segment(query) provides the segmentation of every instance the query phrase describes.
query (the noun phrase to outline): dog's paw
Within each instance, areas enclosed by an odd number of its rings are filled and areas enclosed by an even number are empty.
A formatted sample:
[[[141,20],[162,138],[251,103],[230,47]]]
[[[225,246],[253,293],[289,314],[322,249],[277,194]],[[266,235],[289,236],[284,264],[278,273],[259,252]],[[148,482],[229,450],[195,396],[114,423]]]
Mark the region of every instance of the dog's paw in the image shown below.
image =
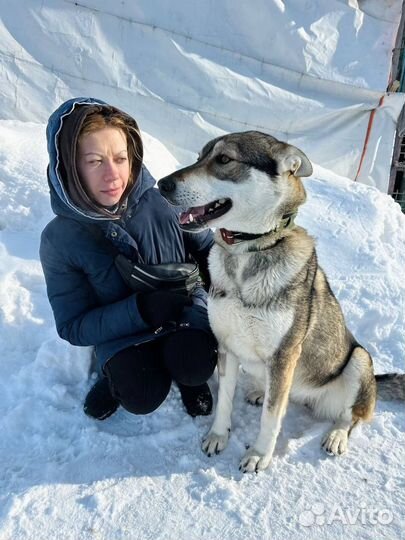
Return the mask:
[[[227,445],[229,438],[229,430],[225,435],[221,435],[213,432],[209,432],[203,440],[202,445],[202,450],[210,457],[215,454],[219,454],[220,452],[224,450]]]
[[[269,466],[271,459],[271,455],[264,455],[259,452],[254,448],[249,448],[242,459],[239,466],[239,470],[244,473],[249,472],[258,472],[265,469]]]
[[[348,434],[347,430],[341,429],[333,429],[325,435],[322,441],[321,446],[323,447],[327,454],[335,456],[341,455],[347,451],[348,441]]]
[[[248,392],[247,392],[245,396],[246,401],[251,404],[254,405],[259,406],[263,404],[264,398],[264,392],[263,392],[259,390],[252,390]]]

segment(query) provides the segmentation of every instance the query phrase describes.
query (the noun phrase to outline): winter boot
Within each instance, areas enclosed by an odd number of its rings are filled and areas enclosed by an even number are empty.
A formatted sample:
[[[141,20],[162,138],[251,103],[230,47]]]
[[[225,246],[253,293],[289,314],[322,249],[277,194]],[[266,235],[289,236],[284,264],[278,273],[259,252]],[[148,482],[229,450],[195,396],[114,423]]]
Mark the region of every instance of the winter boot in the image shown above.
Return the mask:
[[[193,417],[198,416],[205,416],[211,414],[213,405],[213,401],[211,392],[207,383],[196,386],[186,386],[178,383],[178,387],[181,395],[182,400],[188,414]]]
[[[108,379],[104,377],[98,380],[93,386],[87,395],[84,404],[84,411],[86,415],[99,420],[104,420],[113,414],[119,406],[119,401],[114,398],[111,392]]]

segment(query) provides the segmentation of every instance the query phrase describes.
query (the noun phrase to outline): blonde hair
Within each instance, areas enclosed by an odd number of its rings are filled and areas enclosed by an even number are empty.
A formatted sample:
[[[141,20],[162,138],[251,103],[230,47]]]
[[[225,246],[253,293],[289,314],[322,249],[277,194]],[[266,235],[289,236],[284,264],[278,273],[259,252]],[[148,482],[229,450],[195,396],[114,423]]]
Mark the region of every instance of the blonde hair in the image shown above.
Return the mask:
[[[116,109],[106,107],[100,112],[95,112],[90,114],[85,118],[80,130],[78,138],[78,145],[84,135],[109,127],[121,130],[124,134],[126,138],[128,155],[130,170],[130,174],[128,186],[132,185],[136,178],[133,174],[135,168],[139,170],[142,160],[142,146],[141,137],[139,131],[135,126],[128,122],[128,117],[125,116]],[[133,167],[136,163],[137,167]]]

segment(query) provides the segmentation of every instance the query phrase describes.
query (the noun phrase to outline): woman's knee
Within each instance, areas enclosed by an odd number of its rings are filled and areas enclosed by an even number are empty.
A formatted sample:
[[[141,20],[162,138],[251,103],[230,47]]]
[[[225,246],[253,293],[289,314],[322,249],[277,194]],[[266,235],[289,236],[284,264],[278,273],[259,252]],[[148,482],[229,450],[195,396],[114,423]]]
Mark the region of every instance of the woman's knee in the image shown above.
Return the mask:
[[[134,414],[148,414],[157,409],[165,400],[169,392],[172,379],[159,356],[157,348],[147,344],[129,348],[122,351],[109,360],[104,369],[109,380],[112,394],[126,410]]]
[[[214,337],[201,330],[190,329],[174,333],[166,337],[162,342],[162,356],[164,364],[171,376],[175,381],[188,386],[196,386],[202,384],[208,380],[214,371],[217,360],[217,344]]]

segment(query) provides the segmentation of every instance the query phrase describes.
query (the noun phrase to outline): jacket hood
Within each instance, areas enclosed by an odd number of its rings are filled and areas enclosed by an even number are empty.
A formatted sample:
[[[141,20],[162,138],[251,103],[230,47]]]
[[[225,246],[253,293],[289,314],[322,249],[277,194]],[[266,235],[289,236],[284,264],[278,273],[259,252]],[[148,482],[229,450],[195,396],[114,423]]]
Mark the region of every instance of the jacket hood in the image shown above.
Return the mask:
[[[101,100],[83,97],[69,100],[62,104],[49,118],[46,132],[47,136],[47,145],[49,157],[48,173],[48,182],[50,187],[51,203],[52,209],[56,215],[87,221],[116,220],[120,218],[128,203],[128,198],[133,202],[140,199],[144,191],[154,186],[154,180],[141,162],[134,164],[132,173],[134,181],[129,189],[124,195],[117,210],[113,212],[102,206],[88,196],[80,183],[76,169],[76,150],[79,133],[85,119],[89,114],[100,111],[106,108],[113,114],[117,113],[124,117],[126,122],[131,128],[131,139],[142,157],[143,149],[138,127],[134,119],[127,114]]]

